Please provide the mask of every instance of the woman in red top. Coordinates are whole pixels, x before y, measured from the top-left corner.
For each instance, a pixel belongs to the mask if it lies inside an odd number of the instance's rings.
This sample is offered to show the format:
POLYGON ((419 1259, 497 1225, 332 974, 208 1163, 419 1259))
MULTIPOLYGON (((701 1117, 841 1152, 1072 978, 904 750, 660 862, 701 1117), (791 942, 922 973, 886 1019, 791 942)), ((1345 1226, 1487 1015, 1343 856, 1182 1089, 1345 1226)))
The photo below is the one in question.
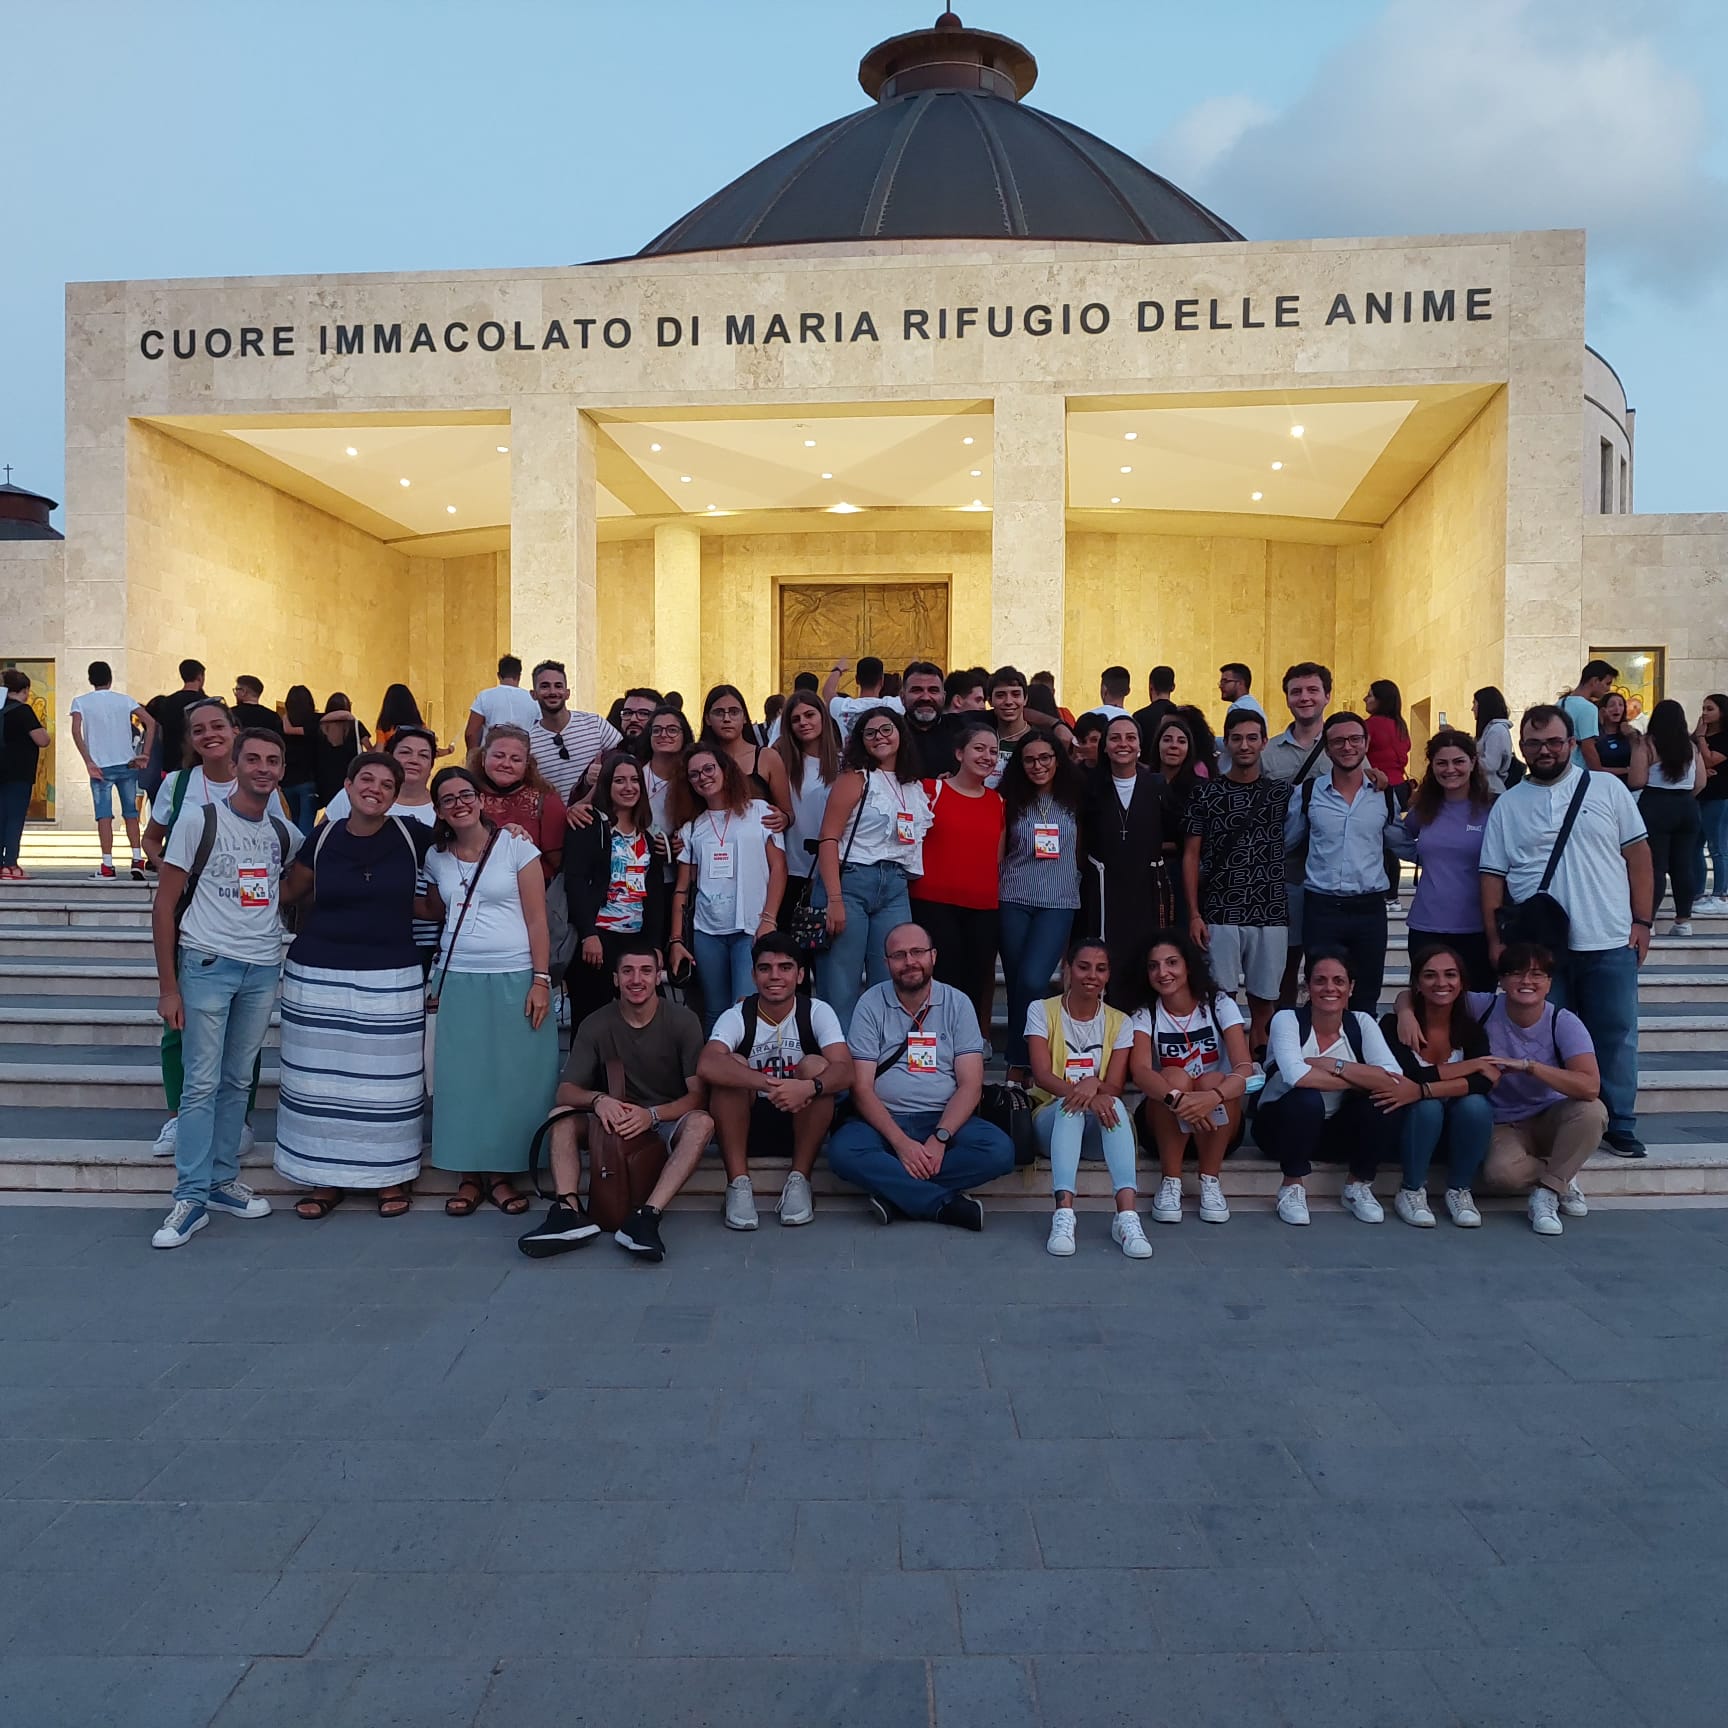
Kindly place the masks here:
POLYGON ((1004 802, 985 782, 998 768, 998 738, 989 722, 977 719, 960 724, 954 736, 958 765, 950 774, 922 783, 934 817, 922 845, 923 874, 911 884, 910 906, 913 918, 927 930, 936 951, 936 978, 962 991, 974 1003, 982 1033, 988 1042, 999 931, 999 881, 1005 830, 1004 802))
POLYGON ((500 724, 488 730, 480 747, 470 755, 468 766, 480 783, 482 813, 500 827, 518 827, 540 850, 543 875, 548 882, 560 870, 566 825, 564 809, 556 792, 548 785, 533 762, 527 730, 511 724, 500 724))
MULTIPOLYGON (((1369 768, 1383 775, 1400 808, 1407 808, 1414 788, 1407 766, 1411 748, 1410 736, 1402 714, 1401 692, 1395 682, 1383 679, 1371 682, 1366 698, 1368 746, 1367 759, 1369 768)), ((1387 906, 1392 908, 1398 901, 1400 866, 1396 857, 1389 851, 1383 855, 1388 878, 1387 906)))

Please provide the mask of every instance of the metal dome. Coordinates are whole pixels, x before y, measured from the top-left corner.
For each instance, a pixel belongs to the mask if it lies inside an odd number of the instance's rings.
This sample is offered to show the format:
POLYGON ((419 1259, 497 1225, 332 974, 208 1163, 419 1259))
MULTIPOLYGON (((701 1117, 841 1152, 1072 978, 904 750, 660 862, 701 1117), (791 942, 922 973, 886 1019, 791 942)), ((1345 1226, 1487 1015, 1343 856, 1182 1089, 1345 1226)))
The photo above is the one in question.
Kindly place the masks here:
POLYGON ((876 104, 811 132, 753 167, 658 235, 639 256, 812 243, 953 238, 1053 240, 1154 244, 1239 241, 1244 236, 1193 198, 1128 155, 1081 128, 1021 102, 1037 78, 1036 60, 1011 38, 966 27, 949 11, 930 29, 890 38, 864 56, 858 78, 876 104))

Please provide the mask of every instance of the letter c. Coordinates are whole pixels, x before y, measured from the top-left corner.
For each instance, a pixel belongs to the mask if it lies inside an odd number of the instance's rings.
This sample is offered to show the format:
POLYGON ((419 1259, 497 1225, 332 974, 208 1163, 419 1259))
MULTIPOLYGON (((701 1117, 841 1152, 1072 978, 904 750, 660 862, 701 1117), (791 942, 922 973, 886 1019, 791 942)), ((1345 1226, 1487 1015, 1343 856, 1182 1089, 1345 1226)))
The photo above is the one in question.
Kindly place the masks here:
POLYGON ((163 358, 163 331, 152 329, 144 332, 140 340, 140 353, 146 360, 157 360, 163 358), (153 351, 150 345, 153 339, 156 345, 153 351))

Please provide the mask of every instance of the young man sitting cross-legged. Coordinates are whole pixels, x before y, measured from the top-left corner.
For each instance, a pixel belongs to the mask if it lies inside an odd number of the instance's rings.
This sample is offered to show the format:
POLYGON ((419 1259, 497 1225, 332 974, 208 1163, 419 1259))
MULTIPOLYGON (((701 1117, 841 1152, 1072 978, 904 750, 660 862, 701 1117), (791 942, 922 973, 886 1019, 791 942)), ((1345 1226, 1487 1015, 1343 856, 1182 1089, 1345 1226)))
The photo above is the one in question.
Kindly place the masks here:
MULTIPOLYGON (((615 954, 615 980, 620 998, 584 1018, 574 1033, 568 1062, 555 1097, 555 1106, 587 1111, 620 1137, 656 1132, 667 1146, 667 1164, 646 1203, 636 1209, 614 1235, 620 1246, 642 1259, 658 1262, 666 1256, 658 1229, 661 1213, 692 1175, 713 1133, 713 1121, 704 1108, 704 1087, 697 1075, 702 1049, 701 1023, 689 1008, 662 1000, 657 991, 660 960, 650 939, 627 937, 615 954), (624 1076, 624 1097, 615 1099, 605 1091, 607 1063, 620 1062, 624 1076)), ((532 1257, 545 1257, 579 1246, 599 1233, 578 1199, 585 1121, 573 1116, 557 1122, 552 1129, 550 1162, 557 1196, 543 1222, 518 1241, 521 1251, 532 1257)))
POLYGON ((731 1229, 752 1230, 759 1225, 747 1155, 791 1156, 792 1162, 777 1208, 782 1226, 803 1225, 815 1217, 809 1178, 818 1152, 832 1124, 836 1094, 851 1083, 852 1061, 838 1018, 827 1003, 798 995, 804 976, 801 949, 788 935, 770 932, 757 940, 752 949, 755 992, 719 1015, 697 1069, 706 1086, 728 1179, 723 1221, 731 1229))

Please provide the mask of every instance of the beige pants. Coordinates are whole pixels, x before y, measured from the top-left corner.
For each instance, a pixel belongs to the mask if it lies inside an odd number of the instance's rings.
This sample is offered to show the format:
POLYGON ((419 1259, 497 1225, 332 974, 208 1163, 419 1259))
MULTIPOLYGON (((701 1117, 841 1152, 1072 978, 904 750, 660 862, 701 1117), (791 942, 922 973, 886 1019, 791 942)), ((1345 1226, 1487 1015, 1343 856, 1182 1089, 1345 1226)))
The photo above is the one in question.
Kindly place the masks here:
POLYGON ((1536 1115, 1516 1122, 1495 1124, 1481 1182, 1489 1192, 1527 1193, 1540 1184, 1561 1195, 1598 1145, 1607 1126, 1607 1110, 1596 1100, 1563 1100, 1536 1115))

